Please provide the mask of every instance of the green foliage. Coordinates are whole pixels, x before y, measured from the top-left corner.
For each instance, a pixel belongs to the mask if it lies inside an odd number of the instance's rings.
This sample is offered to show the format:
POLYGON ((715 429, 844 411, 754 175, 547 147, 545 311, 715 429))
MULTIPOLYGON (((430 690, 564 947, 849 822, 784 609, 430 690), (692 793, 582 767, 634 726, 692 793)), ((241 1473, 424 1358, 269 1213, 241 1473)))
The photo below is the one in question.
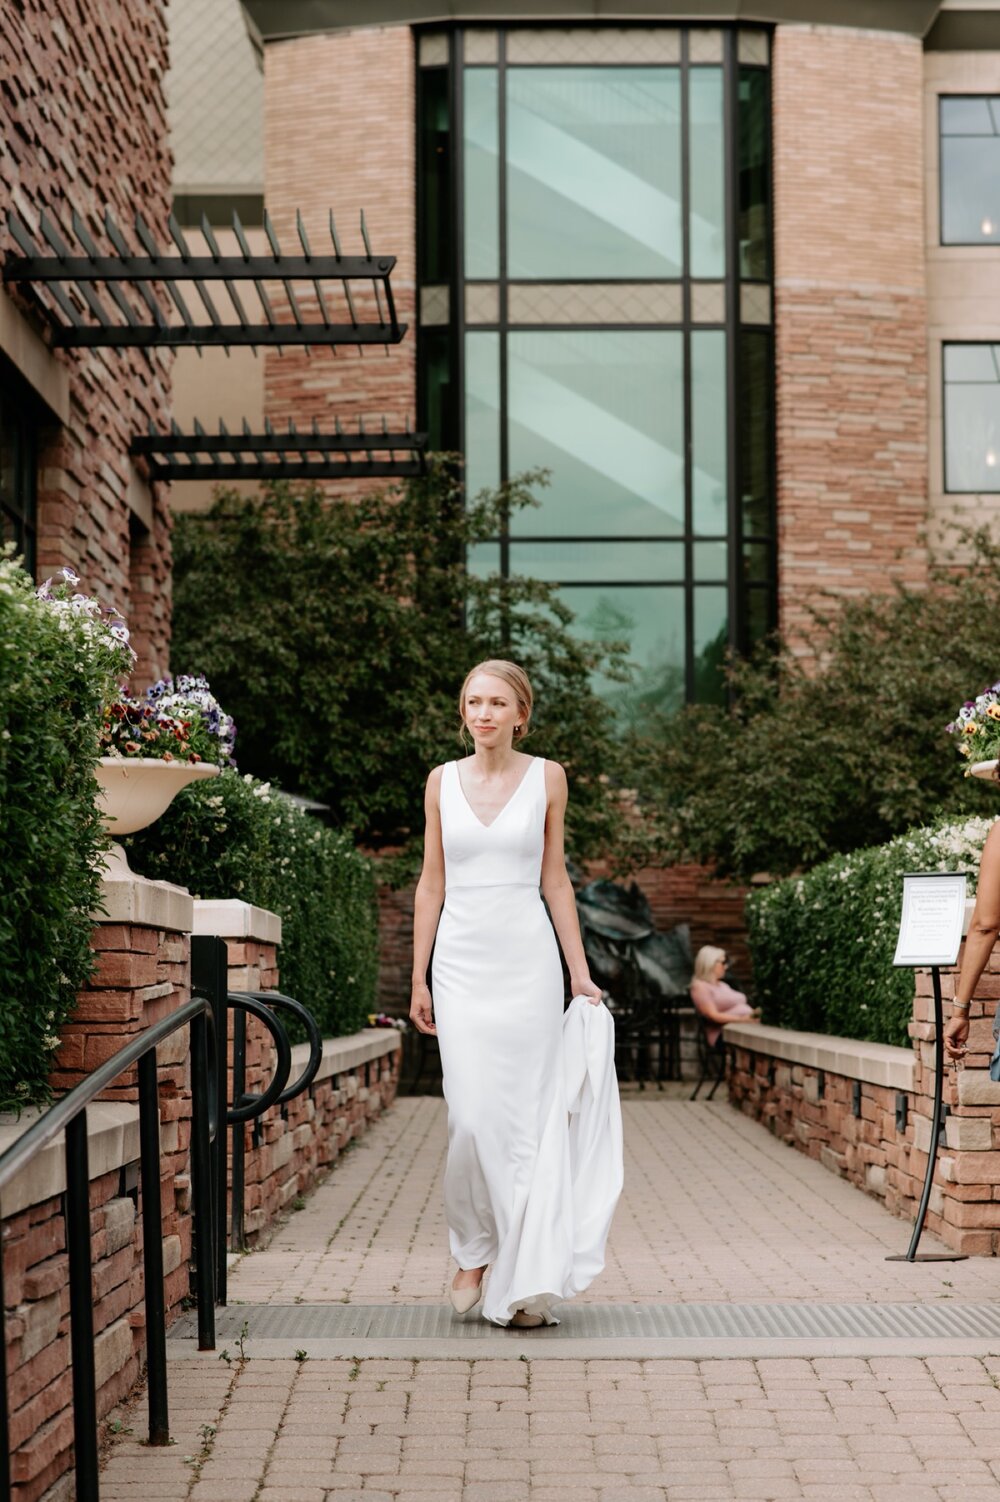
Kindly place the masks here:
POLYGON ((765 1021, 779 1026, 905 1046, 914 992, 913 971, 892 968, 901 909, 903 874, 918 870, 967 871, 971 895, 977 879, 979 854, 993 820, 973 816, 912 830, 887 844, 834 857, 801 876, 792 877, 749 895, 746 909, 755 981, 755 998, 762 1007, 765 1021))
POLYGON ((0 811, 0 975, 3 979, 0 1012, 0 1110, 45 1101, 52 1054, 61 1027, 93 971, 89 941, 100 892, 99 855, 108 845, 97 814, 95 777, 102 706, 115 692, 115 677, 123 671, 124 653, 86 611, 72 608, 67 601, 39 600, 28 576, 7 556, 0 558, 0 811))
POLYGON ((655 825, 660 860, 715 860, 721 872, 745 879, 760 871, 780 875, 809 867, 831 855, 877 843, 947 812, 992 812, 996 789, 962 777, 960 761, 946 729, 958 706, 999 677, 996 623, 1000 609, 1000 550, 981 534, 967 540, 974 552, 972 567, 959 573, 937 569, 927 590, 899 589, 886 596, 842 603, 831 617, 816 616, 804 651, 820 668, 809 672, 788 650, 762 653, 731 668, 732 705, 727 711, 699 705, 651 724, 653 735, 631 739, 629 751, 641 799, 655 825))
POLYGON ((431 766, 459 755, 457 692, 468 668, 483 657, 506 656, 522 662, 532 677, 539 705, 528 750, 563 762, 571 783, 569 844, 578 857, 607 850, 625 837, 612 787, 623 781, 613 720, 592 684, 597 673, 612 681, 623 678, 623 649, 615 642, 586 643, 571 632, 571 615, 550 586, 527 580, 465 576, 466 548, 500 533, 505 515, 531 503, 529 487, 541 478, 530 475, 465 507, 450 471, 443 463, 406 488, 351 500, 325 499, 316 491, 275 484, 258 500, 223 492, 209 514, 179 517, 174 536, 174 671, 205 671, 237 724, 240 767, 331 805, 334 821, 370 848, 410 847, 423 829, 423 783, 431 766))
POLYGON ((279 954, 281 989, 311 1008, 325 1037, 356 1031, 373 1009, 377 969, 377 918, 373 869, 347 836, 328 830, 264 783, 225 770, 214 780, 184 788, 155 825, 124 840, 132 869, 151 878, 177 881, 202 898, 239 898, 278 913, 284 926, 279 954))

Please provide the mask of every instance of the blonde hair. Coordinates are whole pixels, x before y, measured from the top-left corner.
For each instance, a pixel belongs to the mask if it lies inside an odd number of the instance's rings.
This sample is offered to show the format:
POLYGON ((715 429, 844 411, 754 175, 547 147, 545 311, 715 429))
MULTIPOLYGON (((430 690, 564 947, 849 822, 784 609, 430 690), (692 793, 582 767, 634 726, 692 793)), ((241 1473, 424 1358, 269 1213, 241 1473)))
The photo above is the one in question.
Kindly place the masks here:
POLYGON ((704 981, 712 981, 714 968, 719 961, 726 961, 726 950, 713 946, 704 946, 697 953, 694 963, 694 978, 704 981))
POLYGON ((477 674, 484 673, 501 679, 514 693, 519 711, 523 718, 522 723, 514 728, 513 738, 515 743, 524 738, 527 733, 533 706, 533 692, 527 674, 519 665, 503 659, 490 659, 479 663, 468 672, 462 684, 458 704, 461 723, 458 737, 466 745, 465 700, 470 682, 477 674))

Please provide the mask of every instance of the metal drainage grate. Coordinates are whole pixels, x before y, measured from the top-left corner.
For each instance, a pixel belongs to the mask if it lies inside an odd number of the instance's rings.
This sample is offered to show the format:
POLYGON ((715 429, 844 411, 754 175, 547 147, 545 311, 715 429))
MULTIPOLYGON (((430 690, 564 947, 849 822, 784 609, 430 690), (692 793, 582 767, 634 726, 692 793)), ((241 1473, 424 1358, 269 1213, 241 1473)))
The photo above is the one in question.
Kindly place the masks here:
MULTIPOLYGON (((564 1306, 556 1334, 568 1339, 769 1340, 1000 1340, 1000 1305, 910 1304, 782 1304, 584 1304, 564 1306)), ((502 1332, 478 1319, 456 1319, 449 1306, 441 1305, 239 1305, 216 1311, 218 1340, 235 1340, 246 1322, 249 1340, 479 1340, 502 1332)), ((197 1338, 196 1318, 190 1314, 177 1321, 170 1333, 173 1339, 197 1338)))

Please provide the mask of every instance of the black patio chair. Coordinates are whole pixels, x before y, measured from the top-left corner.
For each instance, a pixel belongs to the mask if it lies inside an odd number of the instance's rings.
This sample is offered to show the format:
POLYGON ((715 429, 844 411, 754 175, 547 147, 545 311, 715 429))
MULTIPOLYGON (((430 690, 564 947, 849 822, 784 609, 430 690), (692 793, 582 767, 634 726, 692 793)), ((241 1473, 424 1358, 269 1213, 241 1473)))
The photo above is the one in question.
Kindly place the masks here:
POLYGON ((719 1035, 715 1043, 709 1043, 708 1030, 713 1024, 695 1008, 697 1020, 697 1057, 699 1077, 691 1096, 692 1101, 696 1100, 703 1085, 711 1078, 714 1082, 706 1100, 711 1101, 719 1085, 725 1077, 726 1063, 726 1050, 724 1029, 720 1028, 719 1035))

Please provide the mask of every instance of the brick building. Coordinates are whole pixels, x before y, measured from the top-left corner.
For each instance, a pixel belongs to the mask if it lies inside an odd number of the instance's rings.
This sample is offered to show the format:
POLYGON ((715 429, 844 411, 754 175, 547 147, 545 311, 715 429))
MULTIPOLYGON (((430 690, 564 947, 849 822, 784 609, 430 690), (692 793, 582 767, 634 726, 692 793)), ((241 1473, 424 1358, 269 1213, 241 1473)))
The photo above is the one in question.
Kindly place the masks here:
MULTIPOLYGON (((131 436, 169 415, 171 360, 164 350, 54 349, 44 336, 45 326, 31 302, 15 292, 0 297, 0 499, 4 539, 13 541, 40 578, 67 564, 79 572, 85 589, 116 605, 128 618, 139 657, 136 680, 146 683, 166 672, 170 614, 169 505, 166 487, 148 485, 128 455, 131 436)), ((67 241, 74 213, 100 241, 106 209, 129 230, 137 208, 162 234, 170 210, 171 178, 163 82, 168 64, 165 0, 87 0, 70 8, 56 0, 27 0, 5 8, 0 35, 0 200, 0 250, 5 260, 18 249, 7 214, 12 210, 35 237, 43 212, 67 241)))

